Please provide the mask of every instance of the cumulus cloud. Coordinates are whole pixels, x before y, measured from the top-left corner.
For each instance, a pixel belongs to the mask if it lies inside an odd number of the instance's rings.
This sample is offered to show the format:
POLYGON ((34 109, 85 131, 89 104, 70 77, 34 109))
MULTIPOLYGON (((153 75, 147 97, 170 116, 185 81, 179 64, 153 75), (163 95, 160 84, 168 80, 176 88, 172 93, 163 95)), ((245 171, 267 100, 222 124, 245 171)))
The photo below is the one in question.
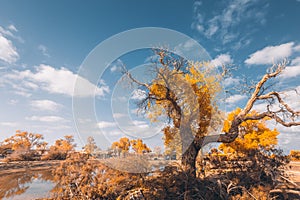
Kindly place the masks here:
POLYGON ((300 57, 298 57, 294 58, 291 62, 291 65, 296 65, 300 66, 300 57))
POLYGON ((0 33, 0 60, 1 60, 10 64, 13 63, 17 61, 19 57, 19 53, 18 55, 16 48, 12 43, 12 42, 2 35, 0 33))
MULTIPOLYGON (((292 109, 296 110, 300 110, 300 94, 299 96, 300 90, 300 86, 295 86, 295 89, 291 90, 287 90, 283 91, 280 93, 282 98, 292 109)), ((258 111, 261 112, 266 111, 268 103, 266 102, 262 102, 254 105, 253 109, 258 111)), ((268 109, 275 111, 280 109, 278 102, 277 101, 268 109)))
POLYGON ((290 56, 291 56, 294 50, 293 48, 294 46, 294 42, 290 42, 288 43, 287 43, 275 46, 268 46, 262 49, 257 51, 250 55, 248 59, 245 60, 245 63, 250 65, 267 64, 272 64, 290 56))
POLYGON ((283 72, 279 75, 279 78, 284 80, 285 79, 292 78, 300 76, 300 57, 298 57, 294 58, 291 62, 291 65, 286 67, 283 72))
POLYGON ((30 106, 35 109, 41 111, 56 111, 62 107, 62 105, 50 100, 34 100, 30 102, 30 106))
POLYGON ((222 83, 224 87, 227 87, 232 85, 236 85, 240 83, 240 79, 238 78, 228 77, 230 78, 226 78, 222 83))
POLYGON ((229 97, 225 100, 227 102, 225 103, 233 104, 238 102, 248 97, 246 95, 242 95, 236 94, 237 95, 233 95, 229 97))
POLYGON ((218 67, 224 65, 231 64, 233 61, 230 55, 228 54, 221 54, 219 55, 214 59, 210 62, 216 67, 218 67))
POLYGON ((47 122, 62 122, 67 121, 63 118, 58 116, 30 116, 32 117, 27 117, 24 119, 32 121, 47 122))
POLYGON ((23 92, 27 93, 34 89, 35 90, 40 89, 48 92, 52 94, 63 94, 69 96, 77 96, 84 97, 93 95, 102 96, 109 92, 109 87, 103 83, 99 86, 97 86, 80 76, 65 68, 61 68, 57 69, 51 66, 47 65, 41 64, 32 71, 31 70, 17 71, 15 70, 8 74, 4 75, 0 81, 11 85, 17 92, 23 92), (74 94, 74 87, 76 80, 80 84, 76 85, 81 88, 74 94))
POLYGON ((141 100, 146 98, 146 92, 140 89, 136 89, 132 92, 131 99, 134 100, 141 100))
POLYGON ((299 76, 300 74, 300 65, 298 66, 290 66, 286 67, 284 71, 279 75, 279 78, 285 79, 289 78, 293 78, 299 76))
POLYGON ((19 55, 16 48, 13 44, 11 40, 7 38, 15 38, 21 40, 21 39, 15 36, 11 31, 12 31, 16 32, 17 30, 15 26, 11 25, 6 29, 0 26, 0 60, 1 60, 7 63, 11 64, 17 61, 19 57, 19 55))
POLYGON ((103 129, 107 128, 111 128, 116 127, 116 123, 114 122, 105 121, 101 121, 97 123, 97 125, 99 128, 103 128, 103 129))

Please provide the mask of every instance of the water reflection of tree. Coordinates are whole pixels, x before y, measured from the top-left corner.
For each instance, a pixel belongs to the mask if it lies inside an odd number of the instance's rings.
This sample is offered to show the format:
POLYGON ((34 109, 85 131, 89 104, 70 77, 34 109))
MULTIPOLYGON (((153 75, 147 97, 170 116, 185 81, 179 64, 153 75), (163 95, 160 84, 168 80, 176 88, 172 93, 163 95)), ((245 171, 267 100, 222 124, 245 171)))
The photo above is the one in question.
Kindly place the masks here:
POLYGON ((53 177, 50 170, 35 171, 29 170, 24 171, 26 172, 14 173, 8 174, 0 176, 0 199, 12 197, 18 195, 20 195, 26 192, 32 182, 36 179, 41 179, 45 181, 52 181, 53 177))

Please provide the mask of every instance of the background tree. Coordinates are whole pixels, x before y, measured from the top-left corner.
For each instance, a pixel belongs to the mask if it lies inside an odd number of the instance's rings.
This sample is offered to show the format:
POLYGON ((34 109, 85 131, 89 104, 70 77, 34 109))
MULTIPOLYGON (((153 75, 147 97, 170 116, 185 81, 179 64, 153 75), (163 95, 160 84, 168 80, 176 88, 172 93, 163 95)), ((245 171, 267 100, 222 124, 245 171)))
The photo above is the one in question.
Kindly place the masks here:
POLYGON ((76 144, 74 142, 73 136, 69 135, 67 135, 63 137, 65 138, 56 140, 54 145, 50 146, 48 153, 41 158, 44 160, 61 160, 65 159, 68 153, 72 151, 74 151, 74 149, 76 146, 76 144))
POLYGON ((289 156, 290 157, 292 161, 300 161, 300 150, 291 150, 289 156))
POLYGON ((95 161, 89 160, 89 156, 75 152, 77 153, 70 154, 65 161, 61 162, 61 165, 55 170, 54 174, 54 178, 57 183, 57 185, 52 192, 54 199, 74 199, 78 200, 87 199, 116 199, 120 195, 135 187, 137 187, 140 182, 139 174, 131 174, 110 168, 105 165, 101 163, 95 163, 95 161))
POLYGON ((120 156, 121 153, 127 153, 129 151, 130 145, 130 140, 126 137, 121 137, 119 141, 113 142, 111 148, 117 151, 118 155, 120 156))
POLYGON ((134 139, 130 141, 131 146, 134 152, 140 154, 147 153, 151 152, 151 150, 147 145, 143 143, 142 139, 138 139, 134 140, 134 139))
POLYGON ((17 130, 15 135, 10 137, 10 138, 5 139, 4 142, 6 144, 11 144, 12 151, 13 150, 21 149, 26 150, 35 149, 41 145, 42 143, 41 141, 44 139, 42 135, 40 134, 29 133, 29 132, 17 130))
POLYGON ((93 137, 89 136, 87 139, 87 144, 83 147, 84 151, 88 154, 92 154, 95 153, 95 152, 97 148, 97 146, 95 141, 93 137))
POLYGON ((10 150, 14 152, 6 159, 11 160, 29 160, 38 159, 38 155, 39 157, 40 155, 38 151, 44 144, 43 140, 43 136, 40 134, 30 133, 26 131, 23 131, 17 130, 15 135, 12 136, 2 141, 7 153, 9 149, 10 150))
POLYGON ((155 146, 153 150, 153 151, 158 158, 161 154, 162 152, 162 147, 160 146, 155 146))

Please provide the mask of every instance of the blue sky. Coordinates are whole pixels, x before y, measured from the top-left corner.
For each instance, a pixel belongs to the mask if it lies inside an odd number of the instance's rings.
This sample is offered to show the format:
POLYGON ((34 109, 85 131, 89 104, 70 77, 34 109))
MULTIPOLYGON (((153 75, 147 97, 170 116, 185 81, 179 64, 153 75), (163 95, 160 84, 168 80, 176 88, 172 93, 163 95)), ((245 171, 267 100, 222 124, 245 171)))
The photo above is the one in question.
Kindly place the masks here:
MULTIPOLYGON (((198 41, 210 55, 215 65, 226 64, 234 64, 238 69, 233 74, 232 78, 225 80, 224 84, 227 88, 241 84, 241 78, 246 77, 250 80, 257 80, 273 62, 279 61, 284 58, 288 58, 290 62, 285 73, 278 80, 277 88, 285 91, 286 99, 290 101, 293 107, 300 110, 300 99, 291 89, 300 89, 300 29, 299 25, 300 13, 300 0, 243 0, 213 1, 209 0, 197 1, 141 1, 137 0, 127 1, 89 1, 85 3, 81 1, 43 1, 31 0, 25 1, 3 0, 0 3, 0 109, 0 140, 9 136, 19 129, 43 134, 50 143, 66 134, 71 134, 75 135, 77 143, 81 146, 73 119, 72 102, 74 83, 78 76, 78 71, 85 58, 99 43, 116 34, 133 28, 150 27, 160 27, 175 30, 183 33, 198 41)), ((151 56, 151 51, 144 50, 139 52, 134 52, 115 61, 106 71, 100 82, 95 104, 98 123, 94 126, 101 127, 112 141, 123 135, 115 126, 112 121, 122 118, 121 113, 110 114, 111 97, 120 75, 119 70, 121 65, 135 66, 144 64, 147 57, 151 56)), ((299 134, 300 130, 298 127, 287 129, 277 126, 281 133, 279 142, 280 146, 286 150, 299 148, 300 140, 299 134)), ((227 112, 238 106, 243 106, 247 97, 243 94, 235 93, 227 96, 227 112)), ((130 128, 141 128, 149 126, 143 120, 131 114, 134 122, 130 128)), ((157 138, 148 141, 153 147, 162 143, 157 141, 162 136, 157 134, 157 138)), ((135 92, 132 99, 137 99, 142 95, 135 92)), ((263 105, 257 105, 256 109, 261 109, 263 105)), ((129 114, 134 108, 129 106, 129 114)), ((88 123, 90 119, 80 119, 88 123)))

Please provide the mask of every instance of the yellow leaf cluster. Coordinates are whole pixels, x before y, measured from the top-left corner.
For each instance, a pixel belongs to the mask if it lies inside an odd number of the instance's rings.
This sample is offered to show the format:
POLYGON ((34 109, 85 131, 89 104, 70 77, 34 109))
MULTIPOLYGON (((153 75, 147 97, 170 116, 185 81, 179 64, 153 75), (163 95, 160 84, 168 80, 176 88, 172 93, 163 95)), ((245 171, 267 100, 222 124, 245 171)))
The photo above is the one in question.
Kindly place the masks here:
MULTIPOLYGON (((275 129, 272 130, 266 126, 266 121, 270 119, 266 119, 259 120, 250 120, 243 122, 240 126, 240 134, 235 141, 227 144, 223 142, 218 148, 225 153, 238 153, 236 152, 244 153, 261 148, 267 149, 273 147, 277 144, 277 135, 280 133, 275 129)), ((223 130, 224 132, 228 132, 232 121, 237 114, 241 112, 241 108, 237 108, 236 110, 230 113, 224 123, 223 130)), ((252 116, 257 114, 257 112, 253 111, 248 115, 252 116)))

